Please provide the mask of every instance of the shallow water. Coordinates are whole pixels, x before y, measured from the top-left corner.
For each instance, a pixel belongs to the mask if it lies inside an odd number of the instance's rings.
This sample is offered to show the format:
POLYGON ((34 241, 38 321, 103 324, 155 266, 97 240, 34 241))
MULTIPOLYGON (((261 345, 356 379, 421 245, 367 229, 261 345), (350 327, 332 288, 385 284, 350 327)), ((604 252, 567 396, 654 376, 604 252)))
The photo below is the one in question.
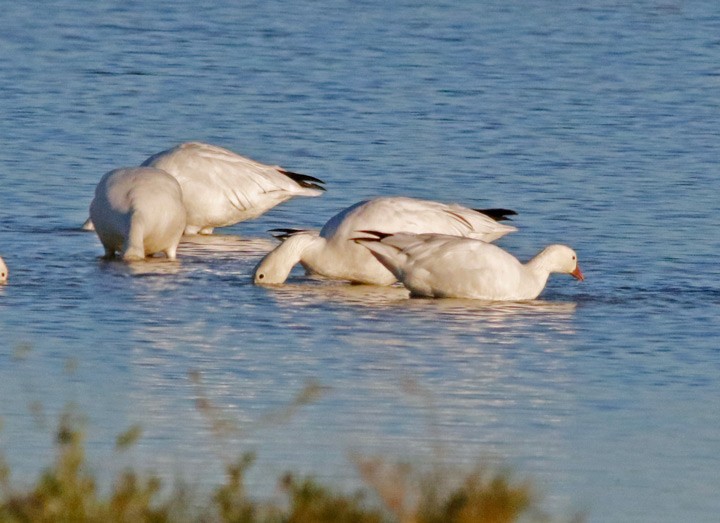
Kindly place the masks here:
POLYGON ((17 478, 32 478, 51 458, 51 429, 64 406, 74 401, 87 418, 88 444, 100 470, 129 462, 209 485, 220 479, 223 458, 254 449, 259 456, 250 478, 255 493, 272 494, 277 475, 291 468, 352 489, 359 484, 348 455, 356 452, 421 462, 441 460, 470 467, 478 458, 502 462, 533 479, 556 515, 586 510, 589 521, 715 521, 720 510, 720 419, 718 415, 720 312, 717 149, 720 132, 720 12, 713 2, 585 2, 582 7, 542 2, 419 5, 414 2, 288 5, 281 2, 197 5, 187 2, 73 3, 61 0, 46 5, 6 5, 1 43, 0 253, 10 266, 10 284, 0 287, 0 444, 17 478), (308 279, 297 269, 286 287, 269 289, 250 285, 251 269, 275 241, 265 232, 272 227, 319 226, 335 212, 361 199, 388 193, 516 209, 518 231, 499 244, 526 259, 547 243, 566 242, 578 251, 586 282, 553 276, 540 301, 520 305, 408 299, 405 290, 354 286, 308 279), (211 142, 327 181, 324 197, 291 201, 259 219, 182 243, 178 261, 126 264, 100 261, 102 249, 95 235, 79 231, 97 180, 110 168, 138 164, 153 153, 189 139, 211 142), (286 419, 267 422, 269 414, 282 412, 310 382, 324 387, 321 396, 286 419), (128 456, 113 456, 114 437, 134 423, 142 424, 144 436, 128 456), (207 398, 238 430, 216 437, 196 399, 207 398))

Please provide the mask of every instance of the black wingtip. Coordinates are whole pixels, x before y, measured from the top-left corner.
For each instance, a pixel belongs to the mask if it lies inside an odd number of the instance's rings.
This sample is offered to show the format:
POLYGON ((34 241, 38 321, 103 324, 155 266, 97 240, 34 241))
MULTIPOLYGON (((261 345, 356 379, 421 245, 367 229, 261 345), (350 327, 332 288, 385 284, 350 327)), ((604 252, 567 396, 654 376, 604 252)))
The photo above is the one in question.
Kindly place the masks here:
POLYGON ((286 170, 282 169, 278 171, 287 176, 298 184, 302 187, 324 191, 326 191, 326 188, 322 186, 325 182, 315 177, 286 170))
POLYGON ((473 209, 476 211, 487 216, 496 221, 512 220, 508 216, 513 216, 518 214, 516 211, 508 209, 502 208, 490 208, 486 209, 473 209))
POLYGON ((358 237, 350 238, 354 241, 360 240, 371 241, 381 241, 386 238, 393 235, 392 233, 385 233, 377 231, 367 230, 361 230, 355 232, 372 236, 358 237))
POLYGON ((271 235, 277 239, 281 240, 285 240, 292 236, 306 231, 305 229, 283 228, 276 228, 268 230, 271 235))

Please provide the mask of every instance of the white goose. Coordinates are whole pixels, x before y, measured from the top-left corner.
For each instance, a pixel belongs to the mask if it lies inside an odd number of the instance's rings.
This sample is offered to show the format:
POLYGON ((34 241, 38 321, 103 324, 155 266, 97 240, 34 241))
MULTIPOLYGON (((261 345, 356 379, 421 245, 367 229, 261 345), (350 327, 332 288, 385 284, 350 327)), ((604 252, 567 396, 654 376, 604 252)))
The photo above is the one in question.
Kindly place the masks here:
POLYGON ((254 272, 254 283, 259 284, 281 284, 286 280, 291 270, 297 263, 301 263, 307 271, 327 278, 368 284, 389 285, 396 281, 395 276, 372 256, 368 250, 352 241, 360 230, 379 229, 394 232, 431 232, 470 237, 492 242, 517 228, 497 222, 516 212, 505 209, 475 210, 455 204, 448 204, 405 197, 381 197, 372 200, 359 202, 330 218, 320 231, 281 229, 282 233, 278 237, 284 241, 260 261, 254 272))
MULTIPOLYGON (((151 156, 141 166, 160 168, 176 178, 180 184, 187 213, 186 234, 211 234, 214 228, 228 226, 243 221, 254 219, 276 206, 296 196, 320 196, 323 192, 322 181, 314 177, 292 172, 277 166, 266 165, 217 146, 196 142, 187 142, 151 156)), ((93 224, 89 221, 84 224, 83 229, 92 230, 93 224)))
POLYGON ((562 245, 550 245, 525 264, 495 245, 469 238, 437 234, 388 234, 371 231, 362 231, 356 242, 366 247, 415 296, 443 298, 467 298, 487 300, 533 300, 542 292, 551 273, 568 273, 580 281, 584 279, 579 267, 576 253, 569 247, 562 245))
POLYGON ((156 253, 163 252, 167 258, 175 260, 176 250, 186 224, 186 214, 182 199, 182 192, 176 179, 163 170, 147 167, 116 169, 105 174, 97 185, 94 198, 90 206, 90 218, 94 224, 96 232, 105 250, 105 258, 113 258, 116 252, 120 252, 124 261, 139 260, 156 253))
POLYGON ((7 266, 2 257, 0 257, 0 284, 5 284, 8 280, 9 274, 7 266))

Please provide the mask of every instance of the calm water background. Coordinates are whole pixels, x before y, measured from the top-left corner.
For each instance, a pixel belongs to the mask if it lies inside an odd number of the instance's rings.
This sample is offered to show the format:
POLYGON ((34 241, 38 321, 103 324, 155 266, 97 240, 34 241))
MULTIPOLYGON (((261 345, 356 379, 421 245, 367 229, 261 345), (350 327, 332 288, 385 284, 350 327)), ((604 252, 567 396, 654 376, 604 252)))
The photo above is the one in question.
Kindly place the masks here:
POLYGON ((437 460, 469 467, 481 458, 504 463, 533 479, 556 515, 586 510, 590 521, 716 521, 720 512, 720 264, 718 145, 720 134, 720 9, 714 1, 566 2, 389 3, 376 1, 293 4, 282 2, 72 2, 5 4, 0 45, 0 250, 11 269, 11 282, 0 290, 0 445, 19 480, 32 478, 52 457, 52 428, 66 404, 75 403, 86 416, 90 456, 102 476, 129 462, 208 486, 221 480, 223 458, 251 449, 259 454, 249 482, 256 493, 272 496, 276 477, 289 468, 350 489, 359 485, 348 453, 376 454, 421 463, 437 460), (265 230, 283 226, 318 226, 340 209, 368 196, 400 194, 516 209, 519 231, 500 244, 525 259, 547 243, 562 241, 576 247, 587 282, 556 276, 536 304, 498 306, 462 301, 409 300, 402 289, 364 288, 309 280, 298 270, 284 289, 255 288, 249 282, 254 263, 275 244, 265 230), (325 179, 330 190, 321 198, 292 201, 257 220, 182 244, 179 263, 124 264, 99 261, 102 249, 95 235, 78 231, 99 177, 114 167, 138 164, 157 151, 192 138, 325 179), (262 424, 261 419, 289 404, 311 379, 327 387, 323 396, 282 423, 262 424), (195 402, 205 397, 244 430, 217 438, 195 402), (114 436, 139 422, 144 436, 127 457, 113 455, 114 436), (188 373, 200 375, 200 389, 188 373))

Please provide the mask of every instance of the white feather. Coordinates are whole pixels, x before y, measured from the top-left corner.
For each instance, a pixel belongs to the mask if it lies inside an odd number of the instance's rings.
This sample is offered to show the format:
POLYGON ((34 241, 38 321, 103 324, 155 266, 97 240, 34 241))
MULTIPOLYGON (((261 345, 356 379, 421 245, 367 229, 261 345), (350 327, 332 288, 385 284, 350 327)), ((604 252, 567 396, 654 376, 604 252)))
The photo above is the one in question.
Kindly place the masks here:
POLYGON ((379 285, 389 285, 396 281, 395 277, 364 248, 354 243, 353 239, 366 230, 380 230, 387 232, 443 233, 492 241, 517 229, 512 226, 500 223, 477 211, 459 205, 402 197, 383 197, 354 204, 330 218, 320 231, 304 231, 290 235, 283 243, 261 260, 254 272, 254 282, 261 284, 281 284, 286 280, 293 266, 300 263, 310 272, 327 278, 379 285))

